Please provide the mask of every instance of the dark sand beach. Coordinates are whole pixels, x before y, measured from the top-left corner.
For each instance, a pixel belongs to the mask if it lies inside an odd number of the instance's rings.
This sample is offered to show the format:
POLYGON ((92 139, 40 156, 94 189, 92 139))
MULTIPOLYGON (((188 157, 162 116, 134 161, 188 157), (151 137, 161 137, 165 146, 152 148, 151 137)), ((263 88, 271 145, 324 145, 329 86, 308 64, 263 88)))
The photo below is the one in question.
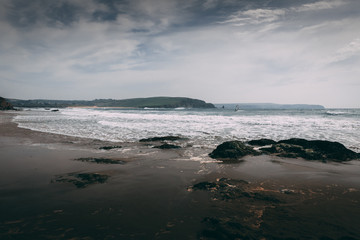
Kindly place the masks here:
POLYGON ((228 164, 212 161, 207 155, 212 149, 188 147, 185 140, 180 143, 186 147, 179 149, 164 149, 152 148, 160 143, 116 143, 44 133, 19 128, 10 120, 17 112, 7 112, 0 115, 0 239, 324 239, 360 239, 360 161, 353 161, 342 163, 323 162, 281 158, 267 155, 245 157, 242 162, 228 164))

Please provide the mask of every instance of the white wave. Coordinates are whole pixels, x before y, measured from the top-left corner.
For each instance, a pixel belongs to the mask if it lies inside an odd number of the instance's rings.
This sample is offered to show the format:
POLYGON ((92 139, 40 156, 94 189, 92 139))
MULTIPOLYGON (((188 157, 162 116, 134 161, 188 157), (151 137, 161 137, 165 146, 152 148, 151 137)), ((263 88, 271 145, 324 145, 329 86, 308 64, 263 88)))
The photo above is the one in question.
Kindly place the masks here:
POLYGON ((325 113, 329 115, 343 115, 350 114, 348 112, 338 111, 326 111, 325 113))
POLYGON ((278 140, 294 137, 338 141, 348 146, 360 147, 360 134, 356 134, 360 128, 360 113, 355 111, 351 116, 338 118, 328 117, 320 111, 315 114, 311 111, 302 113, 285 111, 264 111, 252 112, 246 111, 241 114, 234 112, 218 110, 186 110, 180 111, 174 110, 149 110, 137 109, 133 110, 115 109, 64 109, 55 114, 48 111, 34 110, 27 112, 21 112, 13 119, 21 127, 39 131, 118 142, 125 141, 137 141, 143 138, 168 135, 177 135, 188 137, 193 146, 202 147, 214 146, 223 141, 235 139, 242 140, 249 140, 259 138, 270 138, 278 140))

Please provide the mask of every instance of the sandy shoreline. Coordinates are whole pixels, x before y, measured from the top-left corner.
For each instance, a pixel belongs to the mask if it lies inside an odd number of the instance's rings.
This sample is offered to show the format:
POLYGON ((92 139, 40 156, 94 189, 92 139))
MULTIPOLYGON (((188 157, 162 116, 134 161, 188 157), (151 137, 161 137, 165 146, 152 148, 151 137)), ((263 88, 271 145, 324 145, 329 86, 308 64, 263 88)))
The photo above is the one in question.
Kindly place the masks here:
POLYGON ((151 144, 139 143, 116 143, 44 133, 19 128, 11 120, 16 112, 1 112, 0 117, 0 211, 0 239, 234 239, 238 238, 257 239, 304 239, 339 239, 343 237, 350 239, 360 239, 357 217, 360 213, 360 165, 357 160, 344 164, 309 162, 299 159, 283 159, 266 156, 247 157, 243 163, 235 164, 221 164, 211 161, 206 155, 210 149, 198 149, 187 147, 183 149, 171 150, 153 149, 151 144), (76 160, 86 158, 114 159, 121 161, 121 164, 100 164, 76 160), (121 149, 99 150, 101 146, 121 145, 121 149), (193 187, 203 182, 202 188, 193 187))

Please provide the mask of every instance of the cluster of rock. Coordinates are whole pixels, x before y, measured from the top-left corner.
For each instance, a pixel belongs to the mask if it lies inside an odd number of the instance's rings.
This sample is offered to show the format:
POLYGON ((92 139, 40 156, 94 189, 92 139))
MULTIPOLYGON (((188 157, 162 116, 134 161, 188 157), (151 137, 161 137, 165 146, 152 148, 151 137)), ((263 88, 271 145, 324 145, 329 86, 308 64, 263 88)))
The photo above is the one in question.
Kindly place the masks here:
POLYGON ((213 193, 213 197, 216 199, 226 200, 243 198, 247 198, 253 200, 264 201, 278 203, 281 201, 270 193, 265 194, 261 192, 257 192, 252 189, 250 183, 244 180, 240 180, 227 178, 221 178, 211 182, 206 181, 195 184, 188 189, 192 191, 195 190, 200 190, 207 191, 213 193))
POLYGON ((142 139, 139 140, 139 142, 162 142, 162 145, 155 146, 152 148, 167 149, 179 149, 182 147, 177 145, 166 143, 170 141, 171 142, 183 140, 185 140, 187 139, 182 137, 176 136, 163 136, 161 137, 154 137, 142 139))
MULTIPOLYGON (((322 140, 309 140, 297 138, 292 138, 286 140, 276 141, 269 139, 264 139, 252 140, 247 142, 237 141, 237 140, 225 142, 217 146, 217 148, 208 155, 212 158, 226 162, 237 161, 246 156, 257 156, 263 154, 267 154, 280 157, 291 158, 302 158, 308 160, 333 161, 339 162, 355 160, 356 159, 360 159, 360 154, 348 149, 341 143, 322 140)), ((186 138, 175 136, 164 136, 162 137, 156 137, 141 139, 140 142, 161 142, 163 145, 154 146, 154 148, 165 149, 177 149, 181 148, 180 146, 167 143, 182 140, 186 140, 186 138)))
POLYGON ((71 183, 77 187, 78 188, 84 188, 90 185, 100 183, 100 184, 104 183, 108 180, 109 176, 107 175, 96 173, 70 173, 68 174, 55 176, 57 177, 51 181, 53 182, 64 183, 71 183))
POLYGON ((220 144, 213 152, 208 155, 212 158, 227 161, 237 160, 245 156, 250 155, 254 156, 262 154, 269 154, 281 157, 292 158, 302 158, 308 160, 333 161, 341 162, 344 161, 348 161, 356 159, 360 159, 360 154, 348 149, 343 145, 341 143, 321 140, 308 140, 297 138, 291 138, 293 139, 282 140, 278 142, 270 139, 265 139, 253 140, 246 143, 239 141, 230 141, 220 144), (262 147, 257 150, 254 149, 254 146, 262 147))

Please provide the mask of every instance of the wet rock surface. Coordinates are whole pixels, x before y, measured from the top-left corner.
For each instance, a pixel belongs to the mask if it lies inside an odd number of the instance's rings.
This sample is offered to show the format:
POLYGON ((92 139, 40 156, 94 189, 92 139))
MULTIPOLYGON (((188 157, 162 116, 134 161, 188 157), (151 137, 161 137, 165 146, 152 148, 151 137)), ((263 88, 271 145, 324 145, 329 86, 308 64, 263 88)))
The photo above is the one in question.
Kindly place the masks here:
POLYGON ((99 148, 101 150, 109 150, 122 148, 122 146, 104 146, 99 148))
POLYGON ((254 182, 225 178, 212 181, 200 182, 193 185, 188 189, 195 194, 199 192, 207 193, 213 207, 211 212, 202 220, 203 229, 199 234, 199 239, 358 239, 356 227, 350 222, 355 220, 357 216, 345 216, 342 212, 360 211, 358 204, 356 200, 359 196, 358 190, 334 184, 320 187, 295 184, 287 185, 272 181, 254 182), (333 214, 342 219, 328 218, 333 214), (343 206, 338 209, 334 206, 343 206))
POLYGON ((212 158, 221 160, 225 161, 232 160, 236 160, 248 155, 257 155, 261 154, 257 151, 256 151, 251 147, 240 141, 228 141, 221 144, 212 152, 208 155, 212 158))
POLYGON ((185 140, 187 139, 177 136, 165 136, 161 137, 156 137, 141 139, 138 141, 143 142, 148 142, 165 141, 174 141, 181 140, 185 140))
POLYGON ((70 174, 60 175, 56 176, 54 180, 52 180, 53 183, 57 182, 58 183, 71 183, 77 187, 78 188, 84 188, 90 185, 102 183, 104 183, 108 180, 109 176, 107 175, 96 173, 68 173, 70 174))
POLYGON ((256 146, 263 146, 270 145, 278 143, 277 142, 271 139, 261 139, 257 140, 252 140, 248 142, 249 145, 256 146))
POLYGON ((250 190, 249 182, 242 180, 230 179, 226 178, 222 178, 212 182, 201 182, 196 184, 190 189, 195 190, 201 190, 208 191, 212 193, 214 198, 224 200, 244 198, 260 201, 272 202, 277 203, 281 201, 269 193, 266 195, 262 193, 250 190))
POLYGON ((270 139, 253 140, 248 142, 249 145, 239 141, 229 141, 219 145, 209 156, 213 158, 225 161, 240 159, 245 156, 250 155, 268 154, 280 157, 291 158, 302 158, 307 160, 334 161, 338 162, 349 161, 357 159, 360 159, 360 154, 348 149, 342 143, 320 140, 309 140, 297 138, 291 138, 293 139, 282 140, 277 142, 270 139), (271 145, 270 147, 266 147, 260 148, 258 152, 251 146, 248 145, 262 146, 271 145))
POLYGON ((125 162, 121 160, 117 159, 103 158, 97 158, 89 157, 87 158, 78 158, 74 160, 79 161, 92 163, 103 164, 124 164, 125 162))
POLYGON ((344 161, 348 161, 360 158, 360 154, 348 149, 343 145, 341 143, 328 141, 318 140, 311 140, 311 141, 303 139, 293 138, 294 139, 283 140, 278 142, 270 147, 266 148, 259 149, 264 152, 282 157, 293 158, 297 158, 299 157, 308 160, 337 161, 340 162, 344 161))

